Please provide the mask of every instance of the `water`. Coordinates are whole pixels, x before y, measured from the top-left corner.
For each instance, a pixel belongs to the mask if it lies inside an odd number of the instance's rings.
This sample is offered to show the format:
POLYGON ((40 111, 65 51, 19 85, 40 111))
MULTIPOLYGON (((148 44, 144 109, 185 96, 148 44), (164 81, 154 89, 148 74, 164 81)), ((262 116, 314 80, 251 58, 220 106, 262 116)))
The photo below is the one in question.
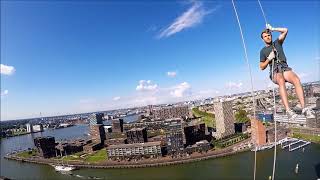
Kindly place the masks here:
MULTIPOLYGON (((42 133, 30 134, 1 140, 1 175, 15 179, 86 179, 96 177, 106 179, 253 179, 254 152, 245 152, 235 155, 226 157, 179 165, 161 167, 129 169, 81 169, 73 172, 73 175, 66 175, 55 172, 51 166, 25 163, 3 159, 3 156, 13 150, 24 149, 33 147, 33 137, 50 135, 55 137, 59 140, 68 139, 74 139, 80 137, 84 137, 88 130, 88 125, 81 125, 63 129, 49 130, 42 133)), ((284 151, 279 148, 277 159, 276 179, 289 179, 293 180, 304 179, 317 179, 315 166, 320 164, 320 144, 312 144, 305 147, 304 153, 301 149, 292 152, 284 151), (295 175, 294 171, 297 163, 299 163, 299 173, 295 175)), ((272 174, 273 156, 273 150, 270 150, 257 153, 257 179, 267 179, 272 174)))
POLYGON ((125 122, 129 123, 132 122, 137 121, 137 120, 139 116, 140 115, 142 114, 134 114, 132 115, 131 115, 123 117, 124 121, 125 122))
MULTIPOLYGON (((134 122, 138 120, 139 115, 142 115, 140 114, 132 114, 134 115, 129 115, 121 118, 123 119, 125 123, 129 123, 134 122)), ((105 126, 106 125, 111 125, 112 122, 110 120, 108 121, 109 120, 103 122, 105 126)))

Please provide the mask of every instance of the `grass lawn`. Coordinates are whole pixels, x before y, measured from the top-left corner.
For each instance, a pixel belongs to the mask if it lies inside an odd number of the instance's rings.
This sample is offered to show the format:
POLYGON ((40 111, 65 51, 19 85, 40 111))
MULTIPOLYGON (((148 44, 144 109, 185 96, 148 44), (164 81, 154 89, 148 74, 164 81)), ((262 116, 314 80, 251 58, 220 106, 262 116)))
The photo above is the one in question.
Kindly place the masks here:
POLYGON ((107 150, 104 148, 100 150, 95 152, 95 153, 92 154, 87 156, 84 161, 86 162, 93 163, 99 162, 107 160, 108 156, 107 158, 107 150))
POLYGON ((193 107, 192 112, 194 115, 194 116, 199 117, 201 117, 202 121, 206 124, 207 127, 215 127, 215 121, 214 114, 209 113, 205 112, 199 110, 199 108, 194 108, 193 107))
POLYGON ((18 157, 27 158, 29 158, 37 154, 36 151, 37 150, 32 150, 30 151, 24 151, 17 154, 18 157))
POLYGON ((312 135, 308 134, 296 133, 294 131, 293 136, 295 138, 303 139, 305 140, 317 143, 320 143, 320 136, 318 135, 312 135))
POLYGON ((79 161, 84 160, 80 157, 83 153, 84 152, 80 152, 76 153, 72 155, 65 156, 61 159, 63 159, 63 161, 76 160, 81 160, 79 161))
POLYGON ((29 133, 25 131, 22 131, 18 132, 13 132, 13 135, 15 136, 27 134, 29 133))
POLYGON ((82 152, 79 152, 71 155, 60 157, 56 157, 52 159, 54 159, 65 162, 72 161, 80 161, 90 163, 95 163, 107 160, 107 151, 106 149, 102 149, 97 151, 92 154, 86 154, 82 152), (83 155, 85 156, 82 156, 83 155))

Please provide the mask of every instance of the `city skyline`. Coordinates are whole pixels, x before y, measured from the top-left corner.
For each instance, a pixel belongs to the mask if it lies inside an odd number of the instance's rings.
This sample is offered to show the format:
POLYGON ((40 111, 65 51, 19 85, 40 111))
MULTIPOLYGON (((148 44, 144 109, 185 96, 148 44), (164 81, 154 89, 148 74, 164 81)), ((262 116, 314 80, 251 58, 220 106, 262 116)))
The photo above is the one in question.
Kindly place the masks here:
MULTIPOLYGON (((41 112, 43 116, 79 113, 175 102, 249 91, 250 85, 239 32, 232 8, 231 2, 218 1, 214 2, 201 1, 165 2, 97 2, 17 2, 1 1, 1 120, 35 117, 41 112)), ((319 73, 319 23, 317 19, 319 2, 262 2, 272 26, 288 27, 289 31, 284 47, 289 64, 300 76, 302 82, 316 81, 319 73)), ((255 90, 270 87, 270 81, 268 77, 268 70, 260 71, 258 67, 260 49, 264 46, 259 36, 265 25, 257 2, 236 2, 248 47, 249 59, 253 72, 255 90)))

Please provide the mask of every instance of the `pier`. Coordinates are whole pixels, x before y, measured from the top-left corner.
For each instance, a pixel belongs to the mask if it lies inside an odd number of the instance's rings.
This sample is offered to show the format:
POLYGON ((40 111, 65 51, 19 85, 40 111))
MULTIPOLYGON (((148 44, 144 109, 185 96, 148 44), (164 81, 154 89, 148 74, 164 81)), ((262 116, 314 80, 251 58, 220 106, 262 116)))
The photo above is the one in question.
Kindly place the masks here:
POLYGON ((288 138, 284 139, 281 143, 281 147, 282 149, 286 149, 288 147, 289 152, 296 150, 305 146, 310 145, 308 144, 312 143, 304 140, 302 140, 295 138, 288 138), (295 145, 297 144, 299 145, 295 147, 291 147, 295 145))

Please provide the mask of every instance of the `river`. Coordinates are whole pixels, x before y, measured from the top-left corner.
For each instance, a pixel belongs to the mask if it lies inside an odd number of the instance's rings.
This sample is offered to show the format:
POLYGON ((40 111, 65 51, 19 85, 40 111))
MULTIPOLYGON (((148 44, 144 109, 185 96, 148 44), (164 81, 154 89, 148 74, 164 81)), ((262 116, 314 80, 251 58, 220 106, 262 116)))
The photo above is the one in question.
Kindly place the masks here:
MULTIPOLYGON (((105 179, 253 179, 254 152, 244 152, 236 155, 186 164, 151 168, 123 169, 88 169, 84 168, 79 170, 74 171, 72 175, 66 175, 55 172, 51 166, 26 163, 3 159, 4 155, 14 150, 25 149, 34 147, 33 142, 33 137, 44 136, 54 136, 57 140, 72 139, 85 137, 88 132, 88 125, 79 125, 62 129, 51 130, 47 130, 41 133, 30 134, 0 140, 1 158, 1 168, 0 175, 15 179, 86 179, 94 177, 105 179)), ((277 158, 276 179, 287 179, 294 180, 303 179, 307 180, 312 179, 317 179, 316 166, 320 166, 320 144, 312 144, 305 147, 304 153, 301 149, 291 152, 286 151, 279 148, 277 158), (299 163, 299 173, 295 175, 294 170, 297 163, 299 163)), ((273 150, 268 150, 257 153, 257 179, 267 179, 272 174, 273 156, 273 150)), ((318 168, 318 177, 320 173, 318 168)))

